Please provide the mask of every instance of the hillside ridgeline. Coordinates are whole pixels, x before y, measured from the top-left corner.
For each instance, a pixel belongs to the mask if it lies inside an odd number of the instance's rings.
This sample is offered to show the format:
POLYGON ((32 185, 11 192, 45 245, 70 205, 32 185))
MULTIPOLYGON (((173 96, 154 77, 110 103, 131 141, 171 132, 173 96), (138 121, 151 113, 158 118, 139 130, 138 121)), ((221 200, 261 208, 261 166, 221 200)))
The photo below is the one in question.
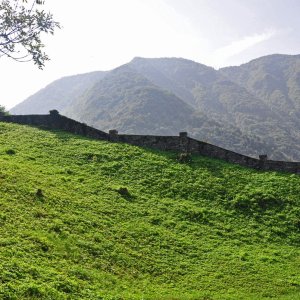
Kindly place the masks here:
POLYGON ((187 159, 192 154, 207 156, 207 157, 221 159, 228 162, 260 170, 287 172, 296 174, 300 174, 300 162, 291 162, 270 160, 267 155, 261 155, 257 158, 247 156, 201 141, 189 137, 187 132, 180 132, 178 136, 144 135, 119 134, 117 130, 111 130, 107 133, 90 126, 85 123, 81 123, 65 116, 60 115, 57 110, 51 110, 49 114, 42 115, 38 114, 34 115, 8 115, 4 114, 0 115, 0 121, 4 122, 35 126, 46 129, 63 130, 75 134, 99 140, 103 140, 117 142, 121 142, 143 147, 157 150, 170 151, 183 155, 187 159))

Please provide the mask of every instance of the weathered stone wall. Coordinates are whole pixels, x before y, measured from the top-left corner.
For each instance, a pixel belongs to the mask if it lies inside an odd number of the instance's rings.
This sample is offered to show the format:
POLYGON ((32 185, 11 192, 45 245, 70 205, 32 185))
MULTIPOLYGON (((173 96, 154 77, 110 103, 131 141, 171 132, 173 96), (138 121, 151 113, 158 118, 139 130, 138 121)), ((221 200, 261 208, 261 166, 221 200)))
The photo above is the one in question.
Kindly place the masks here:
POLYGON ((264 161, 261 167, 262 170, 279 171, 283 171, 293 173, 300 174, 300 162, 289 162, 279 161, 267 160, 265 161, 264 161))
POLYGON ((29 125, 38 126, 47 128, 51 129, 64 130, 76 134, 98 139, 108 139, 108 134, 102 131, 96 129, 74 120, 61 115, 55 112, 48 115, 12 115, 6 116, 0 115, 0 121, 10 122, 15 123, 29 125))
POLYGON ((164 151, 180 151, 179 146, 179 137, 173 136, 166 136, 136 135, 120 135, 117 137, 119 137, 117 141, 127 143, 134 145, 152 148, 164 151))
POLYGON ((261 155, 259 159, 253 158, 224 149, 220 147, 190 138, 185 131, 178 134, 180 136, 164 136, 142 135, 134 135, 120 134, 115 130, 111 130, 107 133, 96 129, 61 115, 56 111, 51 111, 49 115, 12 115, 8 116, 0 115, 0 121, 16 123, 43 127, 51 129, 55 129, 64 130, 76 134, 82 135, 87 137, 115 142, 121 142, 144 147, 152 148, 165 151, 170 151, 183 152, 207 156, 213 158, 221 159, 231 163, 262 170, 281 171, 300 174, 300 162, 289 162, 268 160, 266 155, 261 155))
POLYGON ((152 148, 165 151, 171 151, 184 152, 201 155, 224 160, 228 162, 238 164, 244 166, 261 170, 276 171, 280 171, 300 174, 300 162, 289 162, 268 160, 266 155, 260 155, 259 159, 243 155, 223 148, 188 137, 186 132, 179 133, 179 136, 162 136, 140 135, 129 135, 121 134, 120 136, 116 130, 111 130, 109 133, 109 140, 111 141, 122 142, 144 147, 152 148))
POLYGON ((262 161, 261 160, 246 156, 220 147, 203 142, 190 138, 188 138, 189 142, 188 148, 188 152, 192 153, 193 154, 198 154, 210 157, 224 160, 228 162, 259 169, 261 168, 262 161))

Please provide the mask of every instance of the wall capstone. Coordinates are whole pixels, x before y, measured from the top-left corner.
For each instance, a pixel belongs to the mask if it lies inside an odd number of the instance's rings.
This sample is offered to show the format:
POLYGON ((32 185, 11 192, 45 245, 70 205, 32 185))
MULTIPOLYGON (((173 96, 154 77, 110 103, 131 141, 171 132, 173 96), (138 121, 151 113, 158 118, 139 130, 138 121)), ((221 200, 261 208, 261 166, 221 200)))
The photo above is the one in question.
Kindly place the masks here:
POLYGON ((50 110, 49 113, 50 115, 55 116, 59 115, 59 111, 55 109, 54 110, 50 110))
POLYGON ((267 161, 268 160, 268 156, 265 154, 263 155, 259 155, 259 160, 263 161, 267 161))
POLYGON ((181 152, 185 153, 189 153, 189 142, 188 133, 186 132, 180 132, 179 135, 179 148, 181 152))

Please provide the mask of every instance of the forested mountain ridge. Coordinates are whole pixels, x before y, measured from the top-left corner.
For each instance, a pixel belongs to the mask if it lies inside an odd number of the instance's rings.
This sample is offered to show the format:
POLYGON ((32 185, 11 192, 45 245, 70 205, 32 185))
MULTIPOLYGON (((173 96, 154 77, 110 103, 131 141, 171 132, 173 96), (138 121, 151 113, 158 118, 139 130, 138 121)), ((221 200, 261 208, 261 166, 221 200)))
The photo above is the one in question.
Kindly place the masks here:
MULTIPOLYGON (((165 134, 178 134, 178 131, 187 131, 196 138, 251 156, 268 153, 271 158, 283 160, 300 160, 300 123, 298 119, 300 103, 300 62, 299 56, 271 55, 254 60, 244 65, 217 70, 192 61, 180 58, 135 58, 127 64, 108 72, 94 73, 92 80, 80 80, 80 76, 88 75, 76 75, 81 87, 74 93, 76 82, 72 85, 71 93, 69 87, 57 89, 53 84, 40 91, 12 109, 11 113, 41 113, 39 106, 43 106, 43 112, 56 108, 63 114, 95 126, 103 130, 115 128, 124 133, 165 134), (49 94, 58 96, 49 101, 49 94), (60 98, 67 99, 61 102, 60 98)), ((56 81, 56 86, 59 82, 64 86, 64 82, 56 81)))
MULTIPOLYGON (((229 124, 239 129, 243 135, 251 135, 255 136, 266 145, 267 151, 274 158, 286 160, 292 159, 296 160, 300 158, 299 153, 299 135, 297 130, 293 130, 294 124, 285 125, 286 119, 277 108, 273 109, 258 96, 245 87, 231 79, 229 75, 221 70, 217 71, 212 68, 183 59, 145 59, 139 58, 133 60, 133 64, 141 73, 145 74, 148 78, 173 92, 193 106, 195 110, 200 111, 210 118, 223 124, 229 124), (185 91, 185 95, 177 93, 178 86, 185 91), (175 84, 165 84, 168 80, 162 80, 163 76, 175 84)), ((233 144, 232 150, 238 150, 233 144)), ((259 152, 264 152, 261 148, 259 152)))
POLYGON ((222 73, 236 83, 244 87, 252 93, 263 100, 266 104, 274 109, 276 108, 282 113, 284 112, 290 116, 295 116, 299 117, 300 103, 300 55, 289 56, 285 55, 270 55, 270 56, 259 58, 238 67, 228 67, 220 70, 222 73))
POLYGON ((239 129, 229 124, 222 124, 216 120, 209 118, 201 112, 196 110, 189 104, 184 101, 171 92, 156 85, 150 80, 134 69, 131 64, 127 64, 112 71, 102 80, 95 85, 92 89, 88 90, 84 96, 77 99, 64 113, 69 116, 83 122, 87 122, 95 127, 108 131, 109 129, 116 128, 121 132, 133 134, 177 135, 179 131, 186 130, 193 136, 212 143, 216 143, 226 148, 230 148, 234 144, 238 152, 242 152, 246 150, 254 156, 259 154, 248 147, 249 141, 258 148, 264 147, 261 142, 254 137, 243 135, 239 129))
MULTIPOLYGON (((294 159, 300 160, 298 154, 300 137, 299 133, 300 125, 299 116, 300 118, 300 55, 281 55, 277 54, 259 58, 238 67, 229 67, 221 69, 220 72, 236 83, 248 90, 265 104, 268 108, 268 110, 273 112, 275 116, 275 120, 279 123, 280 132, 273 129, 272 137, 276 145, 278 150, 283 150, 285 144, 295 149, 294 155, 294 159)), ((266 131, 272 132, 273 122, 269 122, 269 126, 266 131)))

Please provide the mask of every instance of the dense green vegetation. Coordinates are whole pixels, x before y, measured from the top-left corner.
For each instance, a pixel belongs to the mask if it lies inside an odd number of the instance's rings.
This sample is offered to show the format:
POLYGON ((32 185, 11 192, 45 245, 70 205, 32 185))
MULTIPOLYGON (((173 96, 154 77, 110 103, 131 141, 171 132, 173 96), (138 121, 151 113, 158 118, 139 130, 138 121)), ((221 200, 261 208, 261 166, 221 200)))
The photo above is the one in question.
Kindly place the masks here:
POLYGON ((207 299, 299 299, 300 295, 300 176, 270 172, 261 172, 202 157, 193 157, 190 163, 179 163, 175 153, 165 153, 122 144, 114 144, 103 141, 97 141, 57 131, 52 132, 24 126, 0 123, 0 299, 7 299, 207 299))

